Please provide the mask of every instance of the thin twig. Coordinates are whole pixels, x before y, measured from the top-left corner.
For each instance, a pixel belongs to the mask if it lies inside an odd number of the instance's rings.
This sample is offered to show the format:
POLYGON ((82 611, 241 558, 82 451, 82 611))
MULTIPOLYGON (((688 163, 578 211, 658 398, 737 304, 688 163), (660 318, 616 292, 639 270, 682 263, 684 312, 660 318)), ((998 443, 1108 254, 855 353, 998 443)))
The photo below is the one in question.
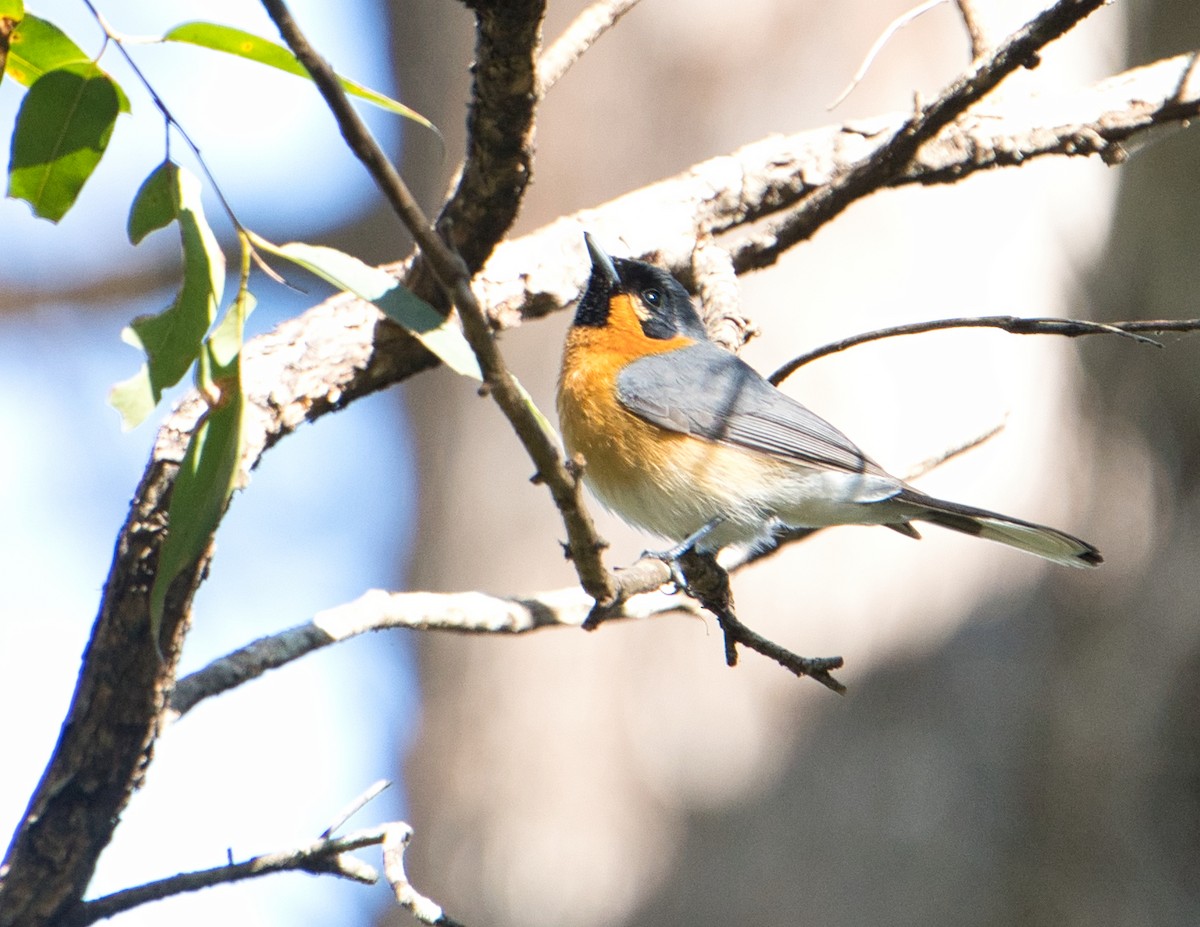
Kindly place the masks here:
POLYGON ((460 923, 447 915, 440 905, 417 891, 408 879, 405 869, 403 855, 412 836, 412 830, 406 825, 395 825, 388 830, 382 843, 384 875, 392 889, 397 902, 408 911, 419 921, 432 927, 463 927, 460 923))
POLYGON ((391 782, 385 779, 380 779, 367 788, 363 793, 356 797, 339 811, 325 830, 320 835, 322 839, 328 839, 347 822, 346 821, 391 785, 391 782))
POLYGON ((912 482, 926 475, 949 461, 978 448, 1002 432, 1006 426, 1006 422, 1002 421, 987 431, 969 440, 947 449, 912 466, 904 476, 905 482, 912 482))
POLYGON ((65 927, 82 927, 149 902, 221 884, 227 884, 278 872, 297 871, 319 874, 331 874, 369 884, 378 880, 377 873, 361 861, 343 854, 368 846, 382 844, 390 829, 408 825, 397 823, 360 830, 338 838, 323 838, 299 847, 253 857, 245 861, 172 876, 81 903, 62 922, 65 927))
POLYGON ((751 630, 737 618, 734 608, 728 573, 711 553, 698 553, 693 550, 682 554, 678 564, 684 575, 688 594, 697 598, 703 606, 716 616, 724 634, 726 664, 732 667, 737 664, 737 645, 741 644, 775 661, 797 676, 808 676, 840 695, 845 692, 845 686, 832 676, 830 672, 843 666, 842 657, 812 658, 800 656, 751 630))
POLYGON ((972 60, 977 61, 986 56, 990 50, 990 44, 975 5, 975 0, 954 0, 969 35, 972 60))
POLYGON ((615 26, 618 21, 637 4, 639 0, 597 0, 582 11, 555 41, 542 52, 537 65, 539 95, 544 96, 599 38, 615 26))
POLYGON ((111 41, 128 65, 149 96, 169 127, 173 127, 194 155, 225 213, 237 231, 244 234, 245 229, 239 220, 204 158, 200 149, 166 105, 164 101, 141 70, 125 47, 124 38, 113 30, 91 0, 82 1, 104 33, 106 42, 111 41))
POLYGON ((736 664, 735 644, 741 644, 773 660, 798 677, 809 677, 837 694, 846 694, 846 686, 832 676, 832 671, 842 668, 845 662, 841 656, 820 658, 803 657, 764 637, 742 623, 730 608, 716 615, 726 638, 727 663, 731 666, 736 664))
POLYGON ((872 45, 849 83, 837 97, 825 107, 827 111, 831 111, 840 105, 856 88, 868 72, 875 59, 894 34, 914 21, 921 16, 948 1, 946 0, 927 0, 897 17, 886 27, 872 45))
POLYGON ((1140 333, 1188 332, 1200 330, 1200 319, 1176 320, 1140 320, 1105 323, 1083 320, 1055 318, 1025 318, 1013 316, 985 316, 936 320, 900 325, 858 334, 814 349, 791 360, 772 373, 768 380, 777 386, 801 367, 818 359, 867 343, 887 338, 960 328, 994 328, 1011 334, 1030 335, 1056 335, 1075 338, 1087 335, 1112 334, 1131 338, 1139 343, 1159 347, 1161 343, 1140 333))
POLYGON ((569 552, 585 590, 597 601, 613 601, 614 584, 601 559, 603 544, 584 505, 580 478, 566 467, 555 437, 545 429, 526 393, 509 372, 496 343, 485 314, 470 287, 470 274, 463 260, 431 225, 390 160, 386 157, 351 104, 328 63, 310 46, 282 0, 261 0, 292 52, 305 65, 334 115, 351 150, 360 159, 420 247, 422 253, 448 299, 458 308, 466 337, 480 363, 488 391, 500 407, 535 464, 538 479, 546 484, 561 514, 568 537, 569 552))

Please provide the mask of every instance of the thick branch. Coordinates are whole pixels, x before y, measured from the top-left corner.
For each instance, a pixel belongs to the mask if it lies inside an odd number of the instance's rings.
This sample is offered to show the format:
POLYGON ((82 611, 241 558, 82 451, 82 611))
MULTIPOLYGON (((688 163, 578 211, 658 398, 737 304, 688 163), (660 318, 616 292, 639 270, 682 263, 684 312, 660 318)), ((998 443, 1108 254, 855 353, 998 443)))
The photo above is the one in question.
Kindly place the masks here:
MULTIPOLYGON (((790 208, 821 186, 832 183, 872 154, 907 122, 908 115, 896 114, 752 143, 732 153, 700 163, 678 175, 558 221, 526 237, 503 243, 472 283, 497 326, 506 328, 560 309, 575 299, 586 280, 588 262, 581 246, 584 228, 601 238, 625 241, 631 257, 655 256, 683 276, 689 274, 697 239, 732 232, 790 208), (578 261, 546 263, 545 255, 577 254, 578 261)), ((965 114, 924 146, 899 173, 886 179, 883 186, 954 183, 978 171, 1017 166, 1049 156, 1100 157, 1113 164, 1122 163, 1128 149, 1143 146, 1169 126, 1181 128, 1200 113, 1200 80, 1194 52, 1121 73, 1089 88, 1066 94, 1045 93, 1037 98, 1005 99, 1001 105, 965 114)), ((742 273, 771 262, 782 246, 774 237, 739 242, 733 249, 735 270, 742 273)))
MULTIPOLYGON (((183 448, 166 441, 163 456, 155 459, 144 475, 114 554, 124 568, 111 574, 77 682, 68 721, 61 730, 54 756, 31 799, 0 872, 0 925, 49 923, 76 904, 88 885, 96 859, 110 840, 114 821, 138 785, 149 760, 174 666, 160 661, 149 637, 148 596, 172 482, 183 448)), ((171 585, 162 630, 169 661, 176 658, 185 623, 183 603, 191 599, 208 555, 171 585)))
POLYGON ((438 228, 449 228, 450 241, 474 274, 514 222, 532 173, 534 114, 539 97, 537 82, 537 57, 545 0, 506 0, 502 2, 465 1, 475 11, 477 22, 473 94, 467 122, 469 146, 458 185, 439 217, 438 228))

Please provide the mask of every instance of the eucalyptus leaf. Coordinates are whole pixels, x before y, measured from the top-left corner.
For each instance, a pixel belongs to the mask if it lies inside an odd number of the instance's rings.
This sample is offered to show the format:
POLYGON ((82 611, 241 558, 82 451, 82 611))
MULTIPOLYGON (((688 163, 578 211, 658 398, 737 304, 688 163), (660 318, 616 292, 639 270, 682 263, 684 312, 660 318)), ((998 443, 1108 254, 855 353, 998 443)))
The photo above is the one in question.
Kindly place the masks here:
POLYGON ((58 222, 71 207, 105 151, 119 111, 119 101, 112 79, 91 62, 65 65, 43 74, 34 82, 22 101, 12 139, 9 175, 8 195, 28 201, 37 216, 58 222))
POLYGON ((196 374, 197 388, 211 403, 194 432, 175 480, 168 512, 168 529, 160 553, 150 597, 151 640, 160 648, 160 633, 167 595, 174 579, 205 553, 235 487, 242 452, 245 402, 241 377, 241 359, 245 322, 255 302, 243 283, 233 304, 203 345, 196 374))
POLYGON ((481 380, 482 376, 478 363, 456 320, 442 315, 406 288, 393 275, 331 247, 294 243, 277 246, 257 236, 251 236, 255 246, 285 259, 306 269, 337 287, 374 304, 389 317, 407 330, 449 367, 459 374, 481 380))
POLYGON ((204 338, 214 319, 223 294, 225 271, 224 257, 202 210, 200 184, 194 175, 171 162, 164 162, 147 178, 135 198, 128 223, 131 240, 140 241, 143 236, 174 221, 179 227, 183 256, 183 277, 181 289, 170 307, 159 314, 137 318, 122 334, 127 342, 146 351, 147 363, 134 377, 113 387, 109 402, 119 411, 126 429, 137 426, 159 402, 163 391, 181 380, 199 356, 204 338))
MULTIPOLYGON (((289 49, 255 34, 231 27, 209 22, 197 21, 179 25, 162 36, 165 41, 186 43, 233 55, 311 80, 309 73, 289 49)), ((338 80, 347 93, 388 111, 416 122, 440 135, 434 125, 421 114, 399 102, 346 78, 339 76, 338 80)))
MULTIPOLYGON (((52 23, 35 15, 26 13, 11 37, 5 73, 22 85, 29 87, 46 72, 72 64, 90 64, 94 66, 93 56, 87 54, 64 32, 52 23)), ((113 81, 113 85, 117 92, 121 112, 130 112, 130 106, 128 98, 117 82, 113 81)))

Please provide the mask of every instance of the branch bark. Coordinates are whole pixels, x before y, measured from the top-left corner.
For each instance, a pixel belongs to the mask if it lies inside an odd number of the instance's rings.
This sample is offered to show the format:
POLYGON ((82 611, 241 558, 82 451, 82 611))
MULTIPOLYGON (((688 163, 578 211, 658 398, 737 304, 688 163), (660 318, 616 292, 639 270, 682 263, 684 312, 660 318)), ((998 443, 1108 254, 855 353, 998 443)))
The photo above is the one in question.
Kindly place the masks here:
MULTIPOLYGON (((507 328, 561 309, 575 298, 586 279, 588 264, 582 245, 582 230, 627 243, 630 258, 654 257, 682 277, 688 276, 697 239, 724 236, 793 207, 819 187, 832 183, 872 154, 908 120, 908 114, 892 114, 780 137, 770 137, 696 165, 677 175, 555 222, 527 236, 501 244, 472 284, 498 328, 507 328), (546 254, 568 257, 548 264, 546 254)), ((1114 166, 1170 128, 1181 130, 1200 113, 1200 79, 1195 51, 1118 74, 1091 87, 1067 94, 1051 93, 976 109, 949 125, 893 175, 881 181, 878 190, 905 186, 956 183, 979 171, 1022 166, 1043 157, 1100 157, 1114 166)), ((757 238, 732 245, 734 269, 740 274, 772 262, 782 245, 775 238, 757 238)))
POLYGON ((150 902, 222 884, 228 884, 275 873, 293 871, 333 875, 368 884, 378 881, 376 869, 346 853, 369 846, 384 845, 398 833, 411 834, 411 828, 403 822, 395 822, 353 832, 343 837, 323 837, 306 845, 254 857, 244 861, 176 875, 117 892, 80 904, 60 922, 66 927, 83 927, 150 902))
MULTIPOLYGON (((595 602, 580 588, 573 587, 521 598, 501 598, 478 593, 396 593, 373 589, 351 602, 320 612, 309 622, 254 641, 179 680, 170 698, 170 720, 175 721, 203 700, 218 695, 324 647, 369 632, 394 629, 433 630, 466 633, 522 634, 548 627, 583 627, 595 602)), ((651 591, 639 596, 632 592, 607 619, 643 619, 670 612, 697 612, 696 604, 687 598, 651 591)), ((652 591, 666 582, 666 568, 648 574, 638 588, 654 583, 652 591)))

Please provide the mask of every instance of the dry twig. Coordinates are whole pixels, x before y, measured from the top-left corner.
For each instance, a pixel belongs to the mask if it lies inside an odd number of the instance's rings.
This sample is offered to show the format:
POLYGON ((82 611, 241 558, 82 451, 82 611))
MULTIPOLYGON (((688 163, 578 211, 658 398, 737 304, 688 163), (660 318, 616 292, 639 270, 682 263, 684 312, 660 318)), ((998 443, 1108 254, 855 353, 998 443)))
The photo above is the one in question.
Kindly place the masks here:
POLYGON ((407 910, 419 921, 432 927, 461 927, 460 923, 447 916, 440 905, 417 891, 410 882, 405 871, 403 854, 412 836, 412 829, 404 824, 389 826, 382 843, 384 874, 398 903, 407 910))
POLYGON ((616 25, 619 20, 637 4, 640 0, 598 0, 583 10, 558 38, 544 50, 538 61, 538 94, 544 96, 599 38, 616 25))
POLYGON ((1191 332, 1200 329, 1200 319, 1180 320, 1140 320, 1105 323, 1082 320, 1051 318, 1025 318, 1013 316, 985 316, 935 320, 894 326, 855 335, 814 349, 794 358, 772 373, 768 380, 777 386, 799 368, 818 359, 864 344, 888 338, 943 330, 969 328, 993 328, 1012 334, 1033 335, 1056 335, 1074 338, 1087 335, 1106 334, 1129 337, 1140 343, 1160 347, 1160 343, 1140 333, 1191 332))
POLYGON ((830 674, 843 665, 842 657, 811 658, 800 656, 755 632, 740 621, 735 612, 728 573, 717 561, 714 555, 689 551, 680 558, 680 566, 686 578, 686 591, 697 599, 716 616, 724 635, 726 664, 732 668, 738 663, 737 645, 741 644, 773 660, 797 676, 808 676, 836 693, 843 694, 846 688, 830 674))
POLYGON ((280 872, 297 871, 315 874, 330 874, 371 885, 379 878, 374 869, 347 853, 364 847, 382 844, 390 828, 408 826, 399 822, 356 831, 342 837, 322 838, 302 846, 253 857, 242 862, 226 864, 208 869, 179 874, 78 904, 61 922, 64 927, 82 927, 150 902, 202 889, 280 872))
MULTIPOLYGON (((394 593, 371 589, 356 600, 316 614, 312 621, 260 639, 222 657, 178 681, 170 700, 171 720, 176 720, 202 701, 225 692, 317 650, 364 633, 391 629, 434 630, 468 633, 522 634, 545 627, 582 627, 595 603, 578 586, 521 598, 501 598, 478 593, 394 593)), ((653 560, 659 570, 633 587, 608 617, 642 619, 671 612, 696 610, 686 599, 654 591, 670 579, 661 561, 653 560)))
POLYGON ((384 875, 392 887, 398 902, 423 923, 440 927, 462 927, 444 914, 438 905, 415 890, 404 874, 403 851, 413 836, 412 828, 405 822, 392 822, 356 831, 343 837, 331 836, 346 820, 391 784, 380 779, 338 812, 331 824, 316 841, 299 847, 257 856, 238 863, 232 862, 208 869, 174 875, 78 904, 62 921, 64 927, 83 927, 147 903, 198 890, 280 872, 294 871, 333 875, 366 884, 375 884, 379 876, 374 868, 348 853, 377 844, 382 850, 384 875))
POLYGON ((954 0, 966 28, 969 37, 972 60, 979 60, 990 52, 990 44, 975 5, 975 0, 954 0))
POLYGON ((861 82, 873 64, 876 58, 896 32, 910 24, 921 16, 948 1, 946 0, 924 0, 926 1, 894 18, 871 46, 849 83, 835 99, 827 105, 826 109, 832 111, 848 98, 861 82))

